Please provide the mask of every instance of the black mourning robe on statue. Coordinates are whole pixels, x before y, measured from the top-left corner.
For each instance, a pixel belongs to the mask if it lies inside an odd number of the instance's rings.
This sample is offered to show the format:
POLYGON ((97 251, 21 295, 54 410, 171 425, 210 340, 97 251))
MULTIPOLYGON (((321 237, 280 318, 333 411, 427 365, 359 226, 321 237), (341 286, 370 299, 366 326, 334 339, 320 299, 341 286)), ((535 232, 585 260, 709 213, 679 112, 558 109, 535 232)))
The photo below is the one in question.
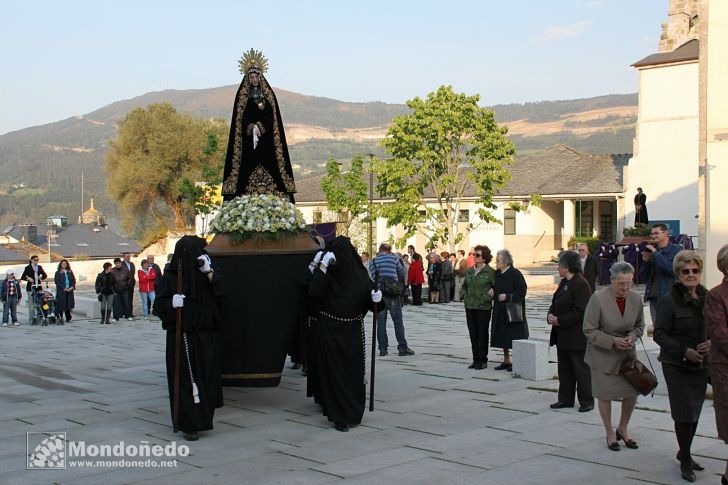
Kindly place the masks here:
POLYGON ((185 295, 182 311, 182 332, 187 341, 186 350, 184 337, 181 342, 180 381, 180 404, 177 428, 186 433, 213 429, 214 409, 223 405, 221 374, 221 327, 222 321, 218 299, 223 293, 221 276, 215 271, 211 281, 198 270, 197 257, 204 253, 205 240, 194 236, 184 236, 177 244, 169 269, 164 273, 154 305, 156 315, 161 319, 163 328, 167 331, 166 342, 166 363, 171 412, 173 412, 176 323, 176 311, 172 306, 172 296, 177 293, 178 269, 181 261, 183 280, 181 293, 185 295), (190 368, 199 393, 200 403, 194 403, 190 368))
POLYGON ((649 224, 649 219, 648 212, 646 204, 647 199, 645 193, 639 193, 634 197, 635 213, 635 217, 634 221, 635 225, 640 224, 649 224))
POLYGON ((361 423, 365 405, 365 374, 364 317, 371 306, 371 294, 372 285, 367 270, 361 265, 359 255, 346 237, 338 236, 326 248, 335 253, 336 261, 325 273, 318 268, 314 270, 309 283, 309 295, 317 301, 318 317, 313 324, 316 328, 312 333, 309 363, 309 390, 330 422, 354 425, 361 423))
POLYGON ((282 121, 276 96, 264 77, 260 73, 260 98, 252 94, 257 90, 249 83, 249 75, 245 76, 237 92, 234 104, 223 176, 222 194, 225 201, 244 194, 268 194, 277 195, 294 202, 295 184, 282 121), (262 132, 254 149, 253 125, 257 125, 262 132))

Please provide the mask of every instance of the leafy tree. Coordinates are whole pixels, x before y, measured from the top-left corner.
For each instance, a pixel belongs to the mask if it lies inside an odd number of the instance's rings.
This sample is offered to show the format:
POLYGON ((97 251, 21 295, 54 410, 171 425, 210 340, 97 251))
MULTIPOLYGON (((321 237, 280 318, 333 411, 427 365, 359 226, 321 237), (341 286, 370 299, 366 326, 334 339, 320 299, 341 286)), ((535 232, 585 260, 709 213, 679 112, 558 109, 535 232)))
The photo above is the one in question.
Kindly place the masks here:
POLYGON ((341 231, 336 231, 354 239, 360 239, 361 228, 354 228, 355 222, 368 211, 368 185, 363 181, 364 161, 360 155, 352 159, 350 168, 342 173, 341 163, 331 157, 327 162, 326 167, 327 172, 321 183, 321 187, 326 197, 328 210, 337 213, 337 221, 341 231))
POLYGON ((117 137, 111 141, 107 155, 108 187, 109 194, 119 203, 122 215, 122 223, 127 230, 139 235, 150 227, 186 230, 194 220, 195 192, 190 190, 191 180, 202 180, 204 175, 221 172, 222 163, 219 149, 227 144, 217 140, 226 140, 227 127, 225 121, 196 119, 186 114, 178 113, 170 103, 163 103, 132 110, 119 125, 117 137))
POLYGON ((460 212, 464 198, 474 193, 480 208, 476 214, 481 221, 498 221, 490 211, 496 207, 492 199, 495 191, 511 178, 506 166, 514 159, 515 148, 506 136, 507 128, 497 124, 492 110, 478 106, 479 95, 469 96, 454 92, 451 86, 441 86, 424 100, 417 97, 406 103, 413 113, 395 117, 382 144, 392 158, 373 160, 372 168, 377 178, 377 190, 381 196, 394 198, 392 202, 378 206, 378 215, 387 219, 388 226, 402 225, 406 234, 396 242, 403 245, 405 240, 418 232, 429 237, 428 246, 447 245, 453 253, 465 236, 478 225, 471 222, 459 223, 460 212), (418 212, 425 210, 425 222, 418 212))

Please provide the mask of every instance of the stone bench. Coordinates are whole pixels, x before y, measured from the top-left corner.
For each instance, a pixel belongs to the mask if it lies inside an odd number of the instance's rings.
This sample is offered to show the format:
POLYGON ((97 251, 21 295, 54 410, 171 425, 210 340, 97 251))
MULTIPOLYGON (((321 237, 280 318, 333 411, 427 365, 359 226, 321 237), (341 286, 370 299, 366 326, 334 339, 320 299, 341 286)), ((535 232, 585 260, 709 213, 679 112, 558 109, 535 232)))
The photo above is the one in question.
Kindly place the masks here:
POLYGON ((529 380, 539 381, 552 379, 556 374, 556 365, 549 362, 549 342, 539 339, 522 339, 513 341, 513 374, 517 375, 521 378, 529 380))
POLYGON ((88 318, 95 318, 100 317, 100 303, 96 297, 75 296, 74 300, 75 302, 75 307, 73 311, 74 314, 84 314, 88 318))

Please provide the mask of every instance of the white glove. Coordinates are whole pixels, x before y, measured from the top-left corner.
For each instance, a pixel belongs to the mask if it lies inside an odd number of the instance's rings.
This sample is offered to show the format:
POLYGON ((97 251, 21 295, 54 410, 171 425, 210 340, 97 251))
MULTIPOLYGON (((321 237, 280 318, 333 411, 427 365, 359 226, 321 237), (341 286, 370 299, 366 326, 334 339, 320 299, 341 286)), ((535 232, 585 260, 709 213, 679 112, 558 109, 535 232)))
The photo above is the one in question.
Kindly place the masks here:
POLYGON ((382 298, 382 292, 379 290, 372 290, 371 292, 371 296, 372 302, 377 303, 381 302, 382 298))
POLYGON ((309 265, 310 270, 312 274, 316 267, 318 267, 324 253, 323 251, 318 251, 315 256, 313 260, 309 265))
POLYGON ((198 268, 203 274, 207 274, 208 273, 212 270, 211 267, 211 261, 209 256, 205 254, 198 256, 197 260, 201 262, 201 265, 198 266, 198 268))
POLYGON ((172 307, 176 309, 177 308, 182 308, 184 305, 184 301, 185 295, 183 294, 174 294, 172 300, 172 307))
POLYGON ((321 265, 322 264, 327 268, 332 264, 336 264, 336 259, 334 253, 332 252, 327 252, 323 257, 321 261, 321 265))

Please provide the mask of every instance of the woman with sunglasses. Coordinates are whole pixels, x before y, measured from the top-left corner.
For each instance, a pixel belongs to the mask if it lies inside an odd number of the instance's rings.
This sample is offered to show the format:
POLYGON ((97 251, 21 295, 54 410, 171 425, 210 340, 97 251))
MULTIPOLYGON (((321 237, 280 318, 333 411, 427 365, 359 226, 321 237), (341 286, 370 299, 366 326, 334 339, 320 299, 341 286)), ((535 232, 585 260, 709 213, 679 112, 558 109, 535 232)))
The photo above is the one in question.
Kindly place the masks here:
POLYGON ((461 295, 465 304, 466 318, 471 344, 473 360, 469 368, 479 370, 487 368, 488 354, 488 331, 492 308, 492 303, 494 292, 495 272, 488 264, 492 259, 491 251, 487 246, 479 245, 474 248, 474 265, 467 270, 461 291, 461 295))
POLYGON ((672 417, 679 449, 677 456, 680 466, 682 478, 692 482, 696 480, 694 470, 704 470, 691 456, 691 446, 705 398, 708 379, 707 357, 711 346, 707 331, 703 310, 707 290, 699 283, 704 263, 696 251, 683 250, 676 255, 673 262, 673 268, 677 281, 673 285, 669 293, 659 301, 654 331, 654 340, 660 347, 659 360, 662 364, 663 374, 667 385, 672 417))

